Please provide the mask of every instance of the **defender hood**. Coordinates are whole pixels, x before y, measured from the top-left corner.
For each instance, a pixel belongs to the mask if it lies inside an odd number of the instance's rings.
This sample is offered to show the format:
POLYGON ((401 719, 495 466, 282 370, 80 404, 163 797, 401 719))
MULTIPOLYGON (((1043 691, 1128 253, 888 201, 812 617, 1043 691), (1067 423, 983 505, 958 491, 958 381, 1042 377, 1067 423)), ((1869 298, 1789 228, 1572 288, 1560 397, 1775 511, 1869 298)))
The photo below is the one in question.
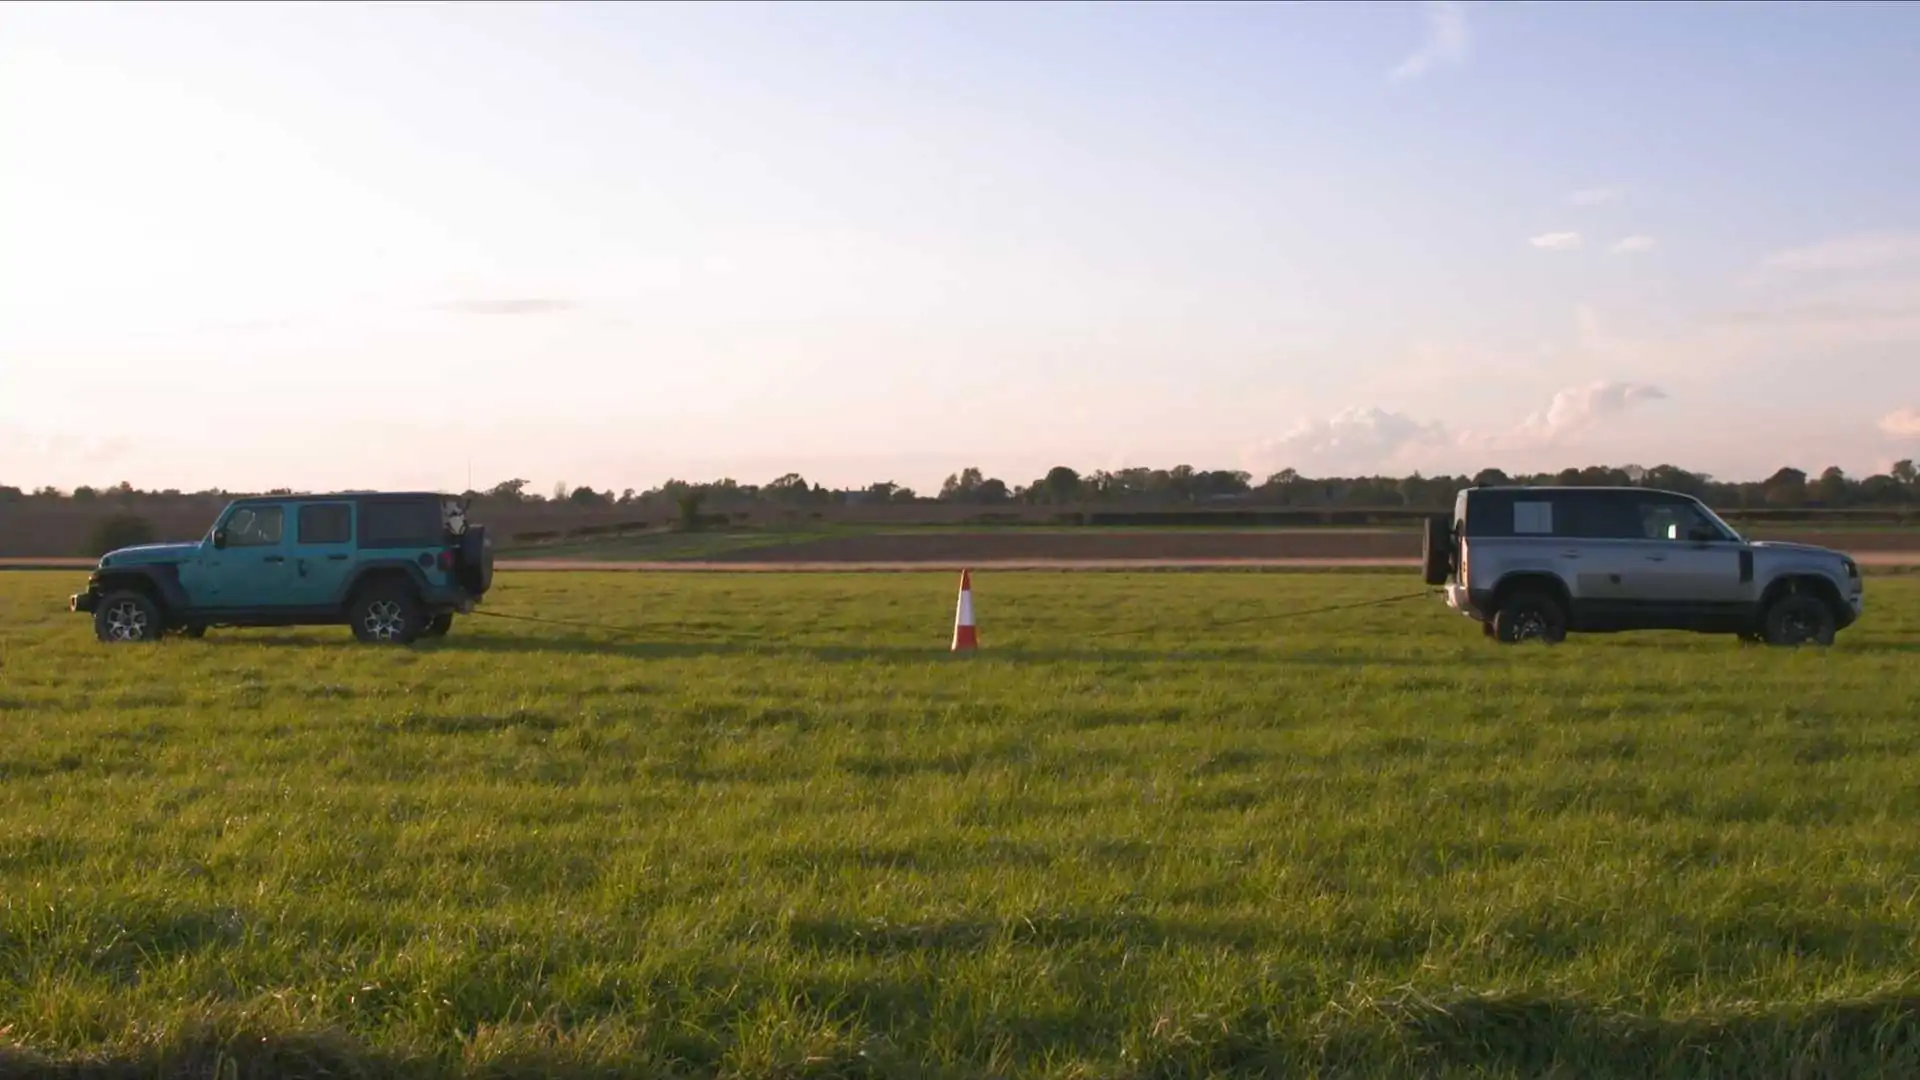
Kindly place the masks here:
POLYGON ((198 542, 180 543, 176 542, 140 545, 117 549, 102 557, 100 566, 145 565, 180 562, 196 554, 201 547, 198 542))
POLYGON ((1804 554, 1836 558, 1845 557, 1844 553, 1831 548, 1808 544, 1784 541, 1751 541, 1750 546, 1757 549, 1787 553, 1804 554))

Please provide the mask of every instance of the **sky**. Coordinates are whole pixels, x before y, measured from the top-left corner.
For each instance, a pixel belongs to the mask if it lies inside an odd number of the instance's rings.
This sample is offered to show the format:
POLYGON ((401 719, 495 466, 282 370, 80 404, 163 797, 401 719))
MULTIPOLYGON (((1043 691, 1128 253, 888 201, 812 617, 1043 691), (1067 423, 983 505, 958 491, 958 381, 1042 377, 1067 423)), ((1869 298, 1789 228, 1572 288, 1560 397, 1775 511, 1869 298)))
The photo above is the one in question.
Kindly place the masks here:
POLYGON ((969 464, 1020 484, 1063 462, 1085 471, 1144 465, 1346 474, 1669 463, 1737 480, 1788 466, 1869 474, 1920 450, 1920 6, 1826 3, 696 4, 12 3, 0 7, 0 483, 205 488, 483 487, 508 478, 643 490, 671 478, 764 482, 792 470, 832 487, 890 480, 927 491, 969 464))

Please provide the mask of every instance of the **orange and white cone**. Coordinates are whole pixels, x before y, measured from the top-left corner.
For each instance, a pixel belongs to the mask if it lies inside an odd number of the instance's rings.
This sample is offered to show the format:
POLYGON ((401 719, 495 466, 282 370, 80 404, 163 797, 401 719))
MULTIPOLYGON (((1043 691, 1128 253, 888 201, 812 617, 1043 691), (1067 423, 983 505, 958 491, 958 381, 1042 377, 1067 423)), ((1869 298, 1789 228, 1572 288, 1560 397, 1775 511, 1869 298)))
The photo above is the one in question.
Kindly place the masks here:
POLYGON ((970 651, 978 648, 977 632, 975 624, 971 588, 970 570, 963 570, 959 590, 951 651, 970 651))

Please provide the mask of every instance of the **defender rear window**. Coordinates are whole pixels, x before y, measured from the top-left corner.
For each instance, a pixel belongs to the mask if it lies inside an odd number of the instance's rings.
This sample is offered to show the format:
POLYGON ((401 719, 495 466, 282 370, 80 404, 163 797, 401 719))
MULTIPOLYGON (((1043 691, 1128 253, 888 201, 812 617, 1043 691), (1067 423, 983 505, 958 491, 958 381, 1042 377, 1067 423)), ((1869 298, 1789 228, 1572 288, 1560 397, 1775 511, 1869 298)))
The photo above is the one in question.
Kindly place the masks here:
POLYGON ((435 501, 410 500, 382 502, 363 502, 360 507, 359 522, 360 546, 366 548, 410 548, 438 546, 442 541, 443 526, 439 505, 435 501))

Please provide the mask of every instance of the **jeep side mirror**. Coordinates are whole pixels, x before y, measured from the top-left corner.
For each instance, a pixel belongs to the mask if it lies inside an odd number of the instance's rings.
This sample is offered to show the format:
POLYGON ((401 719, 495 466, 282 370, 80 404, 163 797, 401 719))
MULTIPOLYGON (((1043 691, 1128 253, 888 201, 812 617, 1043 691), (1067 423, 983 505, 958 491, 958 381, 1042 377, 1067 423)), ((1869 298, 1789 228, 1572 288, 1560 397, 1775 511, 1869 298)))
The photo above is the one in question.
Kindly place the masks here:
POLYGON ((215 549, 224 549, 227 543, 227 532, 223 529, 216 529, 212 535, 212 544, 215 549))

